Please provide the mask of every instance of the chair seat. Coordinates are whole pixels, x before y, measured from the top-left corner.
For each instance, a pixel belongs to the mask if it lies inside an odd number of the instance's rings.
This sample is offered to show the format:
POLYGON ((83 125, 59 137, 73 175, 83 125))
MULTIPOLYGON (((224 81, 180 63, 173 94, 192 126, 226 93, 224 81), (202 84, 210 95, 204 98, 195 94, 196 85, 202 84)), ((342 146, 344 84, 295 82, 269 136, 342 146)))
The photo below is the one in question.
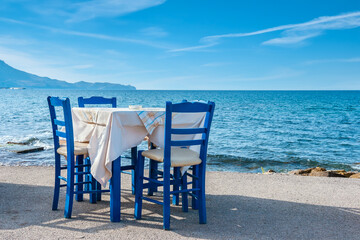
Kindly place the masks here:
MULTIPOLYGON (((199 157, 199 153, 196 152, 186 148, 172 148, 171 151, 171 166, 174 167, 182 167, 186 166, 197 165, 201 163, 202 161, 199 157)), ((145 151, 142 152, 142 156, 146 157, 159 162, 163 162, 164 156, 164 149, 158 148, 160 149, 153 149, 145 151)))
MULTIPOLYGON (((87 148, 89 143, 75 142, 74 143, 74 155, 88 155, 88 150, 87 148)), ((59 145, 61 146, 57 149, 57 153, 66 157, 67 156, 67 152, 66 141, 65 144, 59 145)))

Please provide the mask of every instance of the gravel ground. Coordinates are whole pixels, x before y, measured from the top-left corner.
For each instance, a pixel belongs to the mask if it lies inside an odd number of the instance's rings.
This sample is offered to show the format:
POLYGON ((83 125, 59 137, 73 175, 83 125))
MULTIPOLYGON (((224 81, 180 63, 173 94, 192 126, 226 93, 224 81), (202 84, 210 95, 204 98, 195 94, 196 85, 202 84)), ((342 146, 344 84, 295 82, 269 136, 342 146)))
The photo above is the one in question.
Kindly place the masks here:
POLYGON ((53 188, 54 169, 50 167, 14 167, 0 166, 0 239, 7 239, 181 239, 185 238, 204 239, 360 239, 360 179, 308 177, 279 174, 270 175, 224 172, 207 172, 207 224, 203 225, 198 224, 198 212, 190 209, 188 213, 183 213, 180 206, 172 206, 171 211, 171 231, 162 230, 162 207, 151 203, 144 203, 143 219, 135 221, 133 217, 134 207, 134 196, 129 192, 130 180, 129 175, 123 175, 122 180, 123 189, 122 196, 122 214, 120 223, 110 223, 109 218, 109 195, 103 195, 103 201, 94 204, 90 204, 86 195, 83 202, 74 202, 73 219, 63 219, 65 192, 61 193, 58 211, 51 211, 53 188))

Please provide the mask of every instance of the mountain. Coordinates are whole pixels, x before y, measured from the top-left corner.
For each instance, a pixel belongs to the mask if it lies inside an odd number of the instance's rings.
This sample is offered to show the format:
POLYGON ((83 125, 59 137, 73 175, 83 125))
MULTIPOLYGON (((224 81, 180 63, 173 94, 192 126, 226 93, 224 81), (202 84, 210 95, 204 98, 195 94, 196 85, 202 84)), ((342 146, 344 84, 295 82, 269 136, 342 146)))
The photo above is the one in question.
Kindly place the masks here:
POLYGON ((49 88, 56 89, 71 89, 94 90, 136 90, 135 86, 101 82, 91 83, 82 81, 74 83, 53 79, 46 77, 42 77, 19 70, 7 65, 4 61, 0 60, 0 88, 38 88, 45 89, 49 88))

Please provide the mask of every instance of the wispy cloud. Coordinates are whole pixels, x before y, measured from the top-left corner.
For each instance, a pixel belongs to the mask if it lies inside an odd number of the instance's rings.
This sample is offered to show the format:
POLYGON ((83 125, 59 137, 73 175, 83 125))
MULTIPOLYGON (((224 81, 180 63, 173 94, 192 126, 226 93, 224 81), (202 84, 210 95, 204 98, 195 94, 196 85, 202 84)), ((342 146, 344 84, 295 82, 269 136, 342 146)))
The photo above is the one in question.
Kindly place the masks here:
POLYGON ((148 46, 161 49, 170 49, 170 46, 166 46, 165 44, 161 43, 154 42, 137 39, 113 36, 102 34, 83 32, 58 28, 50 27, 31 23, 7 18, 1 18, 0 16, 0 21, 5 22, 22 25, 42 29, 56 33, 67 35, 77 36, 97 39, 104 40, 119 42, 123 42, 136 44, 148 46))
POLYGON ((303 73, 299 71, 289 70, 285 70, 275 73, 271 73, 267 75, 262 76, 248 77, 238 76, 240 77, 233 77, 229 79, 233 79, 236 82, 245 82, 260 81, 264 81, 280 79, 285 79, 294 77, 302 75, 303 73))
POLYGON ((104 18, 121 16, 160 5, 166 2, 166 0, 87 0, 83 1, 65 0, 50 1, 46 0, 33 0, 29 1, 25 0, 1 0, 0 8, 4 9, 10 4, 14 4, 14 2, 18 2, 26 9, 37 14, 49 17, 60 17, 67 22, 80 22, 89 20, 100 17, 104 18))
POLYGON ((262 43, 268 45, 279 45, 292 44, 299 43, 307 39, 315 37, 324 34, 325 31, 330 30, 336 30, 356 28, 360 26, 360 11, 356 12, 347 13, 334 16, 325 16, 319 17, 307 22, 296 24, 289 24, 260 30, 252 32, 244 33, 235 33, 209 36, 205 37, 200 40, 200 45, 190 47, 168 50, 172 52, 195 51, 201 49, 208 48, 219 44, 221 39, 231 38, 235 38, 246 37, 269 33, 273 32, 282 31, 281 37, 268 40, 262 43))
POLYGON ((34 42, 33 41, 33 40, 26 39, 22 39, 16 38, 12 36, 8 35, 0 35, 0 44, 5 45, 28 45, 34 42))
POLYGON ((317 32, 313 32, 315 33, 311 33, 307 34, 306 33, 296 34, 289 34, 288 36, 284 37, 277 38, 271 39, 262 43, 262 44, 267 45, 283 45, 296 44, 302 42, 307 39, 315 37, 321 35, 321 33, 317 32))
POLYGON ((211 62, 209 63, 203 64, 200 66, 205 67, 218 67, 228 65, 232 63, 224 62, 211 62))
POLYGON ((347 58, 329 59, 325 59, 313 60, 305 62, 306 65, 318 64, 325 63, 360 63, 360 57, 355 57, 353 58, 347 58))
MULTIPOLYGON (((183 48, 172 49, 168 51, 170 52, 180 52, 193 51, 197 51, 217 45, 219 43, 216 41, 210 41, 207 43, 195 46, 183 48)), ((205 42, 207 41, 202 41, 205 42)))
POLYGON ((140 32, 141 33, 146 36, 154 37, 158 38, 165 37, 169 34, 166 31, 159 27, 149 27, 147 28, 141 29, 140 32))
POLYGON ((0 55, 1 59, 11 66, 20 70, 40 76, 44 76, 52 78, 72 82, 82 81, 96 82, 105 80, 109 82, 120 83, 121 80, 123 84, 125 79, 119 79, 115 74, 130 68, 132 67, 116 59, 112 59, 100 52, 95 56, 87 55, 72 49, 57 49, 62 54, 56 55, 56 51, 52 54, 46 51, 35 52, 31 50, 4 47, 0 46, 0 55), (88 62, 88 64, 78 64, 83 62, 88 62), (72 58, 67 57, 71 54, 72 58))
MULTIPOLYGON (((52 59, 48 58, 44 58, 43 56, 36 56, 34 54, 24 51, 17 50, 0 46, 0 53, 1 59, 11 66, 24 71, 41 76, 46 76, 51 78, 67 79, 63 76, 70 77, 66 75, 66 71, 59 70, 58 64, 57 60, 52 59)), ((66 78, 71 79, 72 78, 66 78)))
POLYGON ((77 65, 71 67, 74 69, 87 69, 92 68, 95 66, 92 64, 85 64, 81 65, 77 65))
POLYGON ((73 4, 73 6, 76 10, 75 12, 69 20, 71 22, 78 22, 88 20, 99 17, 111 17, 123 15, 134 12, 142 10, 148 8, 163 4, 167 0, 92 0, 73 4))
POLYGON ((201 77, 200 75, 185 75, 161 77, 152 77, 151 74, 146 78, 144 78, 142 82, 138 82, 136 86, 140 89, 154 89, 155 85, 157 90, 175 90, 198 89, 202 89, 195 86, 198 84, 203 86, 203 83, 200 81, 201 77), (190 88, 188 87, 191 86, 190 88))

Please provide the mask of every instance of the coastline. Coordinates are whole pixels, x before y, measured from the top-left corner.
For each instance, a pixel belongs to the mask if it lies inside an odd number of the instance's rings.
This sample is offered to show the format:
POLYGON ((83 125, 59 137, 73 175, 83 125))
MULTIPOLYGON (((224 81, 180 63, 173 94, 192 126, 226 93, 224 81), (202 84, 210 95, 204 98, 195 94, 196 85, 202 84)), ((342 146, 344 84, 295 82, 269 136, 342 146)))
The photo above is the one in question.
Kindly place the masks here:
POLYGON ((198 225, 198 212, 190 209, 188 213, 183 213, 180 206, 172 206, 171 231, 162 231, 161 207, 148 203, 144 205, 144 219, 136 222, 133 218, 134 198, 129 192, 130 178, 126 175, 122 176, 123 191, 122 196, 122 222, 113 224, 109 220, 109 196, 105 195, 102 201, 95 204, 90 204, 86 195, 84 202, 74 202, 74 211, 72 219, 63 219, 64 199, 64 191, 60 194, 59 211, 51 211, 51 207, 53 188, 54 167, 16 166, 0 166, 0 239, 16 239, 20 238, 35 239, 60 239, 64 238, 81 239, 112 239, 116 238, 129 239, 188 238, 205 239, 354 239, 358 237, 359 231, 357 225, 360 219, 360 203, 358 199, 360 192, 360 179, 307 177, 285 174, 262 174, 227 172, 207 172, 207 207, 208 223, 204 225, 198 225))

